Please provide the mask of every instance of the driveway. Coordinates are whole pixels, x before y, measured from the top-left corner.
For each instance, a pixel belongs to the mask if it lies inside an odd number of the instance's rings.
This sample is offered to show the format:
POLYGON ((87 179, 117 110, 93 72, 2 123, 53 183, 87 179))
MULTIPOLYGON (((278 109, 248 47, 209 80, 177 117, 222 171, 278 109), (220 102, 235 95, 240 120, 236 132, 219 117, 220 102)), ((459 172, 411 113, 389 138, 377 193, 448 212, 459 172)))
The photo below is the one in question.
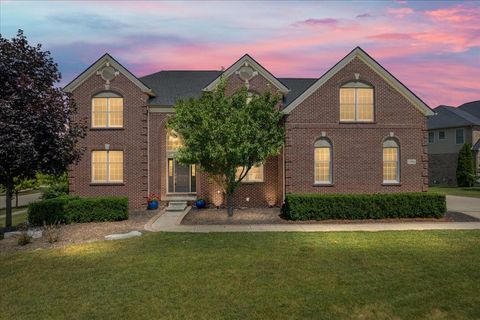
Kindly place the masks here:
POLYGON ((464 213, 474 217, 480 219, 480 198, 466 197, 453 196, 447 195, 447 210, 452 211, 464 213))
MULTIPOLYGON (((25 206, 37 200, 41 197, 41 193, 33 193, 31 194, 26 194, 24 195, 20 194, 19 197, 18 205, 21 206, 25 206)), ((6 198, 4 195, 0 196, 0 209, 4 209, 6 206, 6 198)), ((13 208, 15 205, 15 199, 13 196, 12 204, 13 208)))

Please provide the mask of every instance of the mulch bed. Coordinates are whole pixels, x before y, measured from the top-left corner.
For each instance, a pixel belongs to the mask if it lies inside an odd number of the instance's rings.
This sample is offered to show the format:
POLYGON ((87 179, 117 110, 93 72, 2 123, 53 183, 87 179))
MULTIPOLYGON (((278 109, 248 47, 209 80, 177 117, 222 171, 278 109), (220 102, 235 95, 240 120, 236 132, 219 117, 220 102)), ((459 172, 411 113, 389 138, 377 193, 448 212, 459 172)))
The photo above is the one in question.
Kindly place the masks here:
POLYGON ((445 217, 440 219, 430 218, 389 219, 347 220, 326 220, 318 221, 314 220, 302 221, 294 221, 283 219, 279 208, 251 208, 235 209, 233 217, 229 218, 225 209, 202 209, 192 208, 182 221, 183 225, 224 225, 222 224, 233 225, 260 224, 342 224, 365 223, 392 223, 415 222, 471 222, 480 220, 465 214, 457 212, 448 212, 445 217))
POLYGON ((128 220, 111 222, 102 222, 80 223, 60 226, 60 234, 59 241, 51 244, 47 240, 44 234, 43 238, 36 239, 32 239, 32 243, 23 246, 17 245, 17 238, 12 238, 0 240, 0 251, 32 250, 37 249, 62 247, 70 244, 81 243, 104 240, 104 236, 115 233, 124 233, 136 230, 145 233, 144 227, 147 222, 161 210, 161 208, 158 210, 150 210, 134 212, 130 212, 128 220))

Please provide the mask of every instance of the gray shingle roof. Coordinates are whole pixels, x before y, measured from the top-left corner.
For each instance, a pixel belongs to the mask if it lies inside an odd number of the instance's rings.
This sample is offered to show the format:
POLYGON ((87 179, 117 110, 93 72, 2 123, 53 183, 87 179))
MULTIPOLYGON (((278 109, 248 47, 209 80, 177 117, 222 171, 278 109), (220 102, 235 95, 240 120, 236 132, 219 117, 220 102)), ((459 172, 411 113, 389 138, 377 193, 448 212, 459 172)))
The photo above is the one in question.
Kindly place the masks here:
POLYGON ((473 115, 458 108, 447 106, 440 106, 434 109, 436 114, 428 118, 428 129, 435 129, 457 127, 477 125, 480 125, 480 118, 473 115))
POLYGON ((463 104, 460 106, 458 108, 473 115, 478 118, 480 118, 480 100, 476 100, 478 101, 474 101, 463 104))
MULTIPOLYGON (((200 97, 202 90, 222 73, 221 71, 162 71, 139 78, 143 83, 153 90, 156 96, 149 99, 148 105, 166 106, 170 106, 174 105, 176 101, 181 99, 196 98, 200 97)), ((317 79, 313 78, 278 78, 278 80, 284 84, 290 89, 283 102, 284 106, 289 104, 311 85, 317 79)))

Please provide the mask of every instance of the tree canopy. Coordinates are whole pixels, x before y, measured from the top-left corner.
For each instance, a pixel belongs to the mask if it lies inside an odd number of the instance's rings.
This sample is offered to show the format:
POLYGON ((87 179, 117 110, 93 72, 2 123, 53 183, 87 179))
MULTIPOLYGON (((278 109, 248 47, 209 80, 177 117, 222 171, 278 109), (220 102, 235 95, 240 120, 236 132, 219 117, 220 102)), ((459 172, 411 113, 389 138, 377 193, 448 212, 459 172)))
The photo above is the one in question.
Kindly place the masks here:
POLYGON ((180 163, 187 164, 199 164, 202 171, 206 172, 224 191, 226 196, 229 215, 233 214, 232 195, 253 166, 264 163, 267 158, 278 154, 284 142, 284 130, 281 124, 282 114, 277 107, 280 96, 267 92, 260 94, 252 94, 244 87, 230 96, 225 95, 226 82, 224 78, 212 92, 204 92, 200 98, 177 102, 175 106, 175 115, 169 119, 167 127, 179 134, 183 141, 183 146, 179 150, 177 158, 180 163), (238 174, 236 168, 241 168, 238 174))

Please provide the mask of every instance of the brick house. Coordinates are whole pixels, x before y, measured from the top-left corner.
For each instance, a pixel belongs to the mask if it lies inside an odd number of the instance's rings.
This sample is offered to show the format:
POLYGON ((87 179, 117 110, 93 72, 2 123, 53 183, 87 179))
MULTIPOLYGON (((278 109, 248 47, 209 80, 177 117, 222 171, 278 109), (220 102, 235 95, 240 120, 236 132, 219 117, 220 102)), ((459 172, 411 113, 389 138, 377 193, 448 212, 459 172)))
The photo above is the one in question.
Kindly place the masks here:
POLYGON ((435 115, 429 118, 428 124, 429 132, 428 138, 429 164, 429 177, 431 185, 442 184, 456 185, 456 170, 459 150, 466 142, 472 146, 472 150, 476 172, 480 177, 480 101, 473 101, 461 105, 457 107, 445 106, 440 106, 435 109, 435 115))
POLYGON ((89 129, 86 138, 79 144, 87 150, 80 162, 70 169, 70 191, 78 196, 128 195, 132 208, 144 208, 146 195, 153 192, 159 194, 162 200, 192 200, 200 196, 216 206, 222 205, 224 199, 220 190, 196 165, 186 166, 177 163, 174 156, 182 140, 165 129, 165 121, 173 112, 176 100, 201 96, 202 91, 214 88, 222 75, 227 81, 227 92, 232 93, 245 84, 251 93, 260 93, 268 90, 280 92, 283 98, 281 108, 285 116, 286 141, 280 154, 267 160, 264 164, 252 169, 237 191, 234 201, 234 205, 259 207, 281 205, 286 193, 377 193, 426 191, 428 187, 427 116, 434 114, 430 108, 358 46, 319 78, 277 78, 250 56, 245 55, 224 71, 162 71, 137 78, 107 53, 64 88, 65 92, 71 92, 77 103, 80 118, 87 118, 89 129))

